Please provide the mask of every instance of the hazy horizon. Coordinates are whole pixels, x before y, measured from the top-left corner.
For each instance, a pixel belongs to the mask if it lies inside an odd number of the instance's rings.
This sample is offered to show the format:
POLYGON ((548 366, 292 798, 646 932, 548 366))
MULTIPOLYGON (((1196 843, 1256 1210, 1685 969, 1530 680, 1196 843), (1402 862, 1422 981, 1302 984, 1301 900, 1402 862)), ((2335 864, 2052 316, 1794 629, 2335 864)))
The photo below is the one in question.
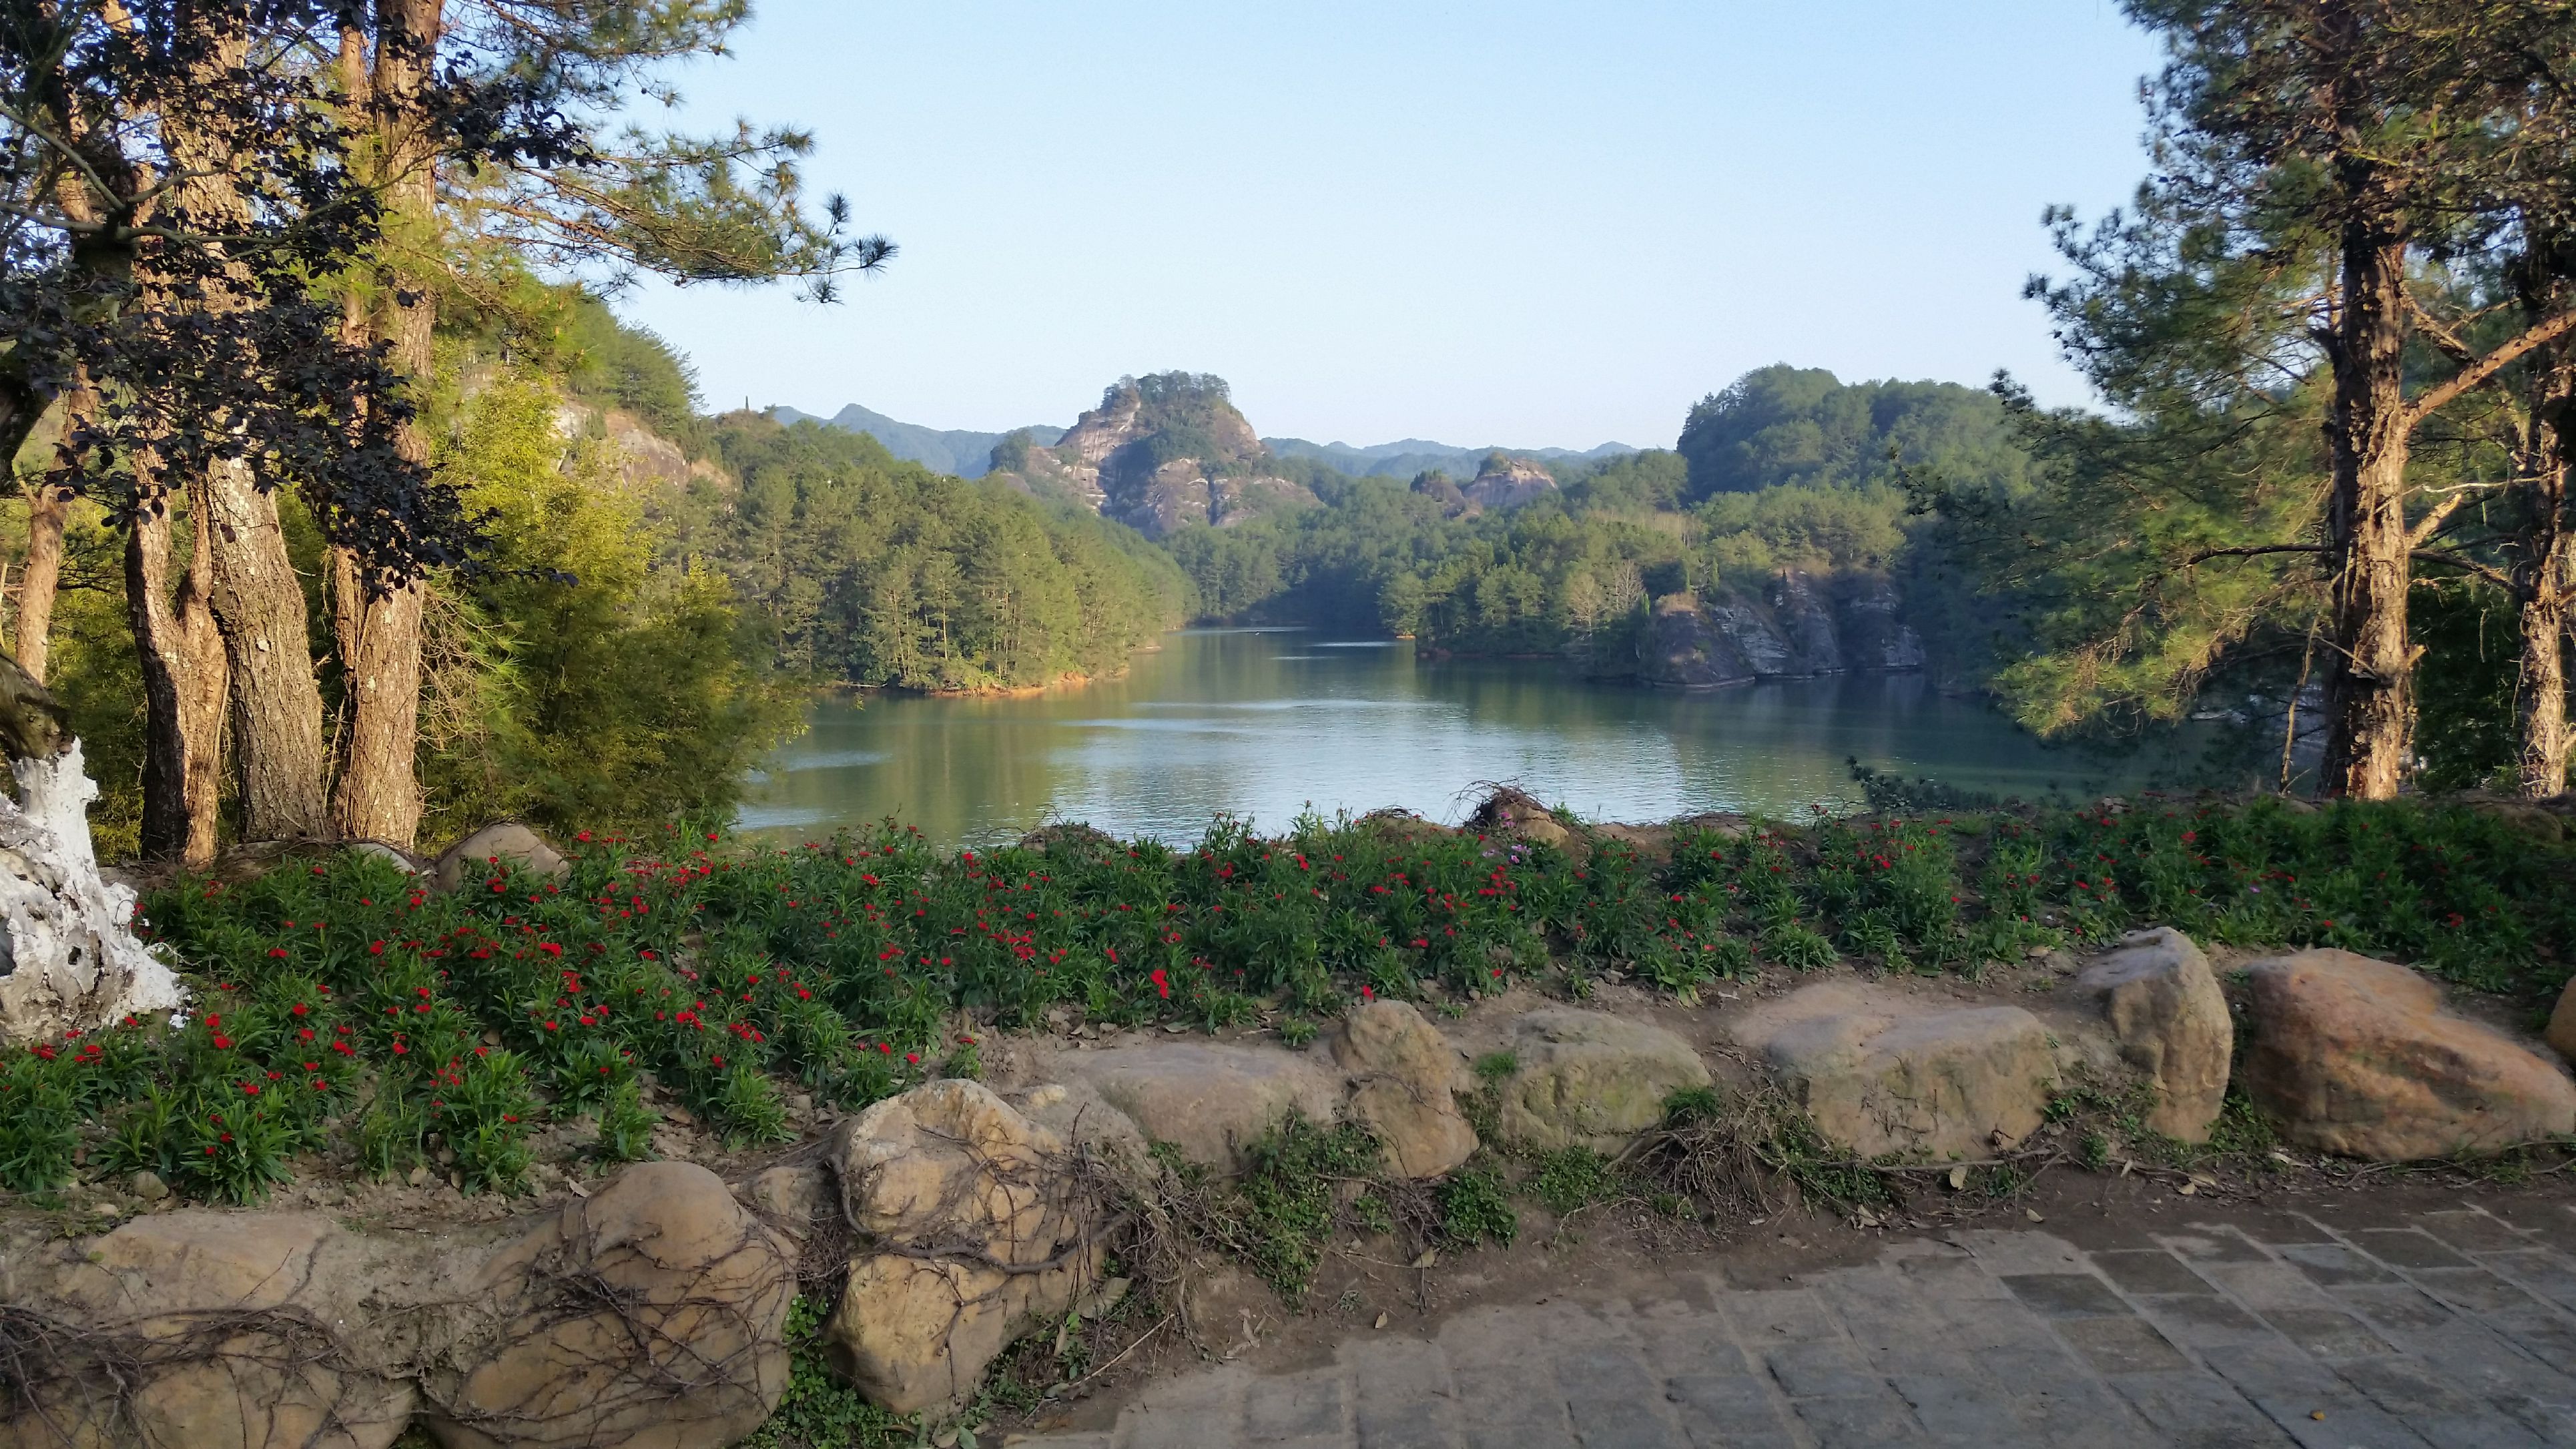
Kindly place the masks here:
POLYGON ((1276 11, 1132 3, 1075 11, 1031 4, 969 4, 878 14, 816 0, 767 0, 732 57, 684 71, 692 125, 794 121, 816 133, 808 189, 847 195, 857 228, 893 235, 903 254, 827 308, 772 290, 639 284, 616 304, 690 355, 710 407, 786 405, 827 419, 850 403, 926 428, 987 431, 1072 421, 1116 376, 1177 368, 1221 374, 1260 433, 1366 447, 1408 437, 1472 447, 1669 446, 1691 401, 1771 361, 1831 369, 1847 381, 1892 377, 1977 383, 2007 367, 2051 402, 2085 397, 2020 285, 2055 260, 2037 218, 2054 201, 2095 214, 2126 199, 2145 169, 2135 83, 2157 56, 2111 5, 2016 0, 1959 10, 1842 0, 1783 15, 1668 4, 1502 5, 1476 11, 1330 5, 1276 11))

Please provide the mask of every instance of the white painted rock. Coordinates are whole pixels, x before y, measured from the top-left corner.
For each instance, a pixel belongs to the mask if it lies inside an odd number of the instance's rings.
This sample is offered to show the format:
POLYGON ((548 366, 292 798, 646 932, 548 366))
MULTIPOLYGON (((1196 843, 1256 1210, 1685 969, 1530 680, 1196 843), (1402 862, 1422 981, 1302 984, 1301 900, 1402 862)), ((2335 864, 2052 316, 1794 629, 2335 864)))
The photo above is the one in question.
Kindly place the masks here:
POLYGON ((59 1038, 71 1030, 92 1031, 125 1019, 167 1014, 185 1004, 185 992, 172 969, 131 930, 136 898, 131 888, 101 878, 84 813, 98 789, 85 773, 81 745, 75 739, 63 753, 48 759, 23 759, 13 765, 22 804, 0 797, 0 926, 5 926, 5 949, 0 949, 0 1042, 20 1044, 59 1038))

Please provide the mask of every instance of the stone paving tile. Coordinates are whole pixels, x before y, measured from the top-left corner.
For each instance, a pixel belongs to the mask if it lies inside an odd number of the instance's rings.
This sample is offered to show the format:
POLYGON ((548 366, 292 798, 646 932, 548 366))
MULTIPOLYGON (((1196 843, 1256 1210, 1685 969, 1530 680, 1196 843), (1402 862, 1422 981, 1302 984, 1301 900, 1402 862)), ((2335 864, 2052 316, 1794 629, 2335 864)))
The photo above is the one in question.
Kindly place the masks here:
POLYGON ((2232 1344, 2268 1340, 2275 1331, 2249 1311, 2215 1295, 2163 1295, 2139 1298, 2145 1314, 2159 1325, 2174 1343, 2203 1352, 2220 1350, 2232 1344))
POLYGON ((2303 1445, 2313 1449, 2521 1449, 2576 1441, 2576 1259, 2544 1237, 2472 1207, 2426 1213, 2395 1227, 2342 1205, 2329 1215, 2266 1213, 2125 1232, 2086 1224, 2088 1251, 2040 1229, 1963 1231, 1948 1242, 1901 1240, 1868 1265, 1815 1270, 1779 1287, 1734 1289, 1720 1275, 1686 1276, 1641 1299, 1488 1307, 1448 1319, 1435 1340, 1365 1333, 1343 1344, 1332 1367, 1270 1377, 1227 1366, 1152 1384, 1121 1413, 1116 1432, 1019 1438, 1032 1449, 1176 1449, 1239 1444, 1267 1449, 1820 1449, 1841 1445, 1938 1444, 2004 1449, 2303 1445))
POLYGON ((2214 1291, 2208 1283, 2165 1248, 2156 1248, 2102 1251, 2092 1255, 2092 1265, 2125 1292, 2132 1294, 2206 1294, 2214 1291))
POLYGON ((2385 1284, 2402 1282, 2399 1275, 2361 1252, 2340 1244, 2301 1244, 2284 1246, 2280 1255, 2313 1282, 2323 1287, 2337 1287, 2356 1283, 2385 1284))
POLYGON ((2502 1219, 2475 1207, 2421 1214, 2414 1224, 2454 1248, 2470 1253, 2483 1254, 2522 1249, 2532 1245, 2529 1235, 2502 1219))
POLYGON ((2359 1319, 2348 1313, 2329 1308, 2283 1308, 2264 1311, 2262 1316, 2278 1332, 2313 1357, 2331 1360, 2372 1356, 2391 1352, 2390 1346, 2359 1319))
POLYGON ((2293 1443, 2271 1420, 2232 1387, 2210 1375, 2189 1371, 2111 1375, 2111 1385, 2164 1442, 2188 1449, 2262 1449, 2266 1446, 2282 1449, 2293 1443))
POLYGON ((1664 1393, 1693 1449, 1716 1449, 1720 1446, 1795 1445, 1785 1412, 1771 1383, 1751 1374, 1688 1374, 1669 1378, 1664 1393))

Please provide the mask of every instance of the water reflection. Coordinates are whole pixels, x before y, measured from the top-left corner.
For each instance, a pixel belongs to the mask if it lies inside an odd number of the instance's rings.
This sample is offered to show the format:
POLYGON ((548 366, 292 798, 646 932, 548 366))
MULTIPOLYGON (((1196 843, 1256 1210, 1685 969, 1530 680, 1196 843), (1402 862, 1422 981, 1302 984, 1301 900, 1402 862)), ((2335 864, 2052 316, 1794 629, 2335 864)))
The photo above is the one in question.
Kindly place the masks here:
POLYGON ((1022 699, 935 699, 889 695, 816 703, 811 732, 763 763, 738 821, 743 828, 810 835, 895 814, 947 844, 1009 839, 1048 820, 1082 820, 1119 834, 1190 840, 1221 810, 1279 827, 1308 803, 1326 811, 1399 805, 1438 819, 1458 819, 1481 781, 1511 781, 1595 819, 1651 819, 1713 808, 1788 814, 1853 795, 1845 758, 1981 790, 2034 794, 2107 788, 2097 766, 2044 749, 1980 702, 1941 697, 1919 676, 1858 676, 1689 694, 1587 685, 1548 661, 1426 661, 1403 641, 1309 639, 1291 630, 1208 630, 1171 635, 1124 679, 1022 699))

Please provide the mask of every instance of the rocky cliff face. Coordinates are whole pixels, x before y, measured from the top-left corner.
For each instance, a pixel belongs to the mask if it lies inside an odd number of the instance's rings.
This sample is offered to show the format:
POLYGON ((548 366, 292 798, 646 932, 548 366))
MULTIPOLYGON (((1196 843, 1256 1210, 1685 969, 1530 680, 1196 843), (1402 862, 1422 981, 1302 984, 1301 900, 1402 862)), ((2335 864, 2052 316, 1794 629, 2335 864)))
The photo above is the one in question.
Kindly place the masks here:
POLYGON ((1121 380, 1051 448, 1027 447, 1024 457, 1005 457, 1001 447, 995 450, 994 475, 1028 492, 1068 498, 1156 538, 1195 522, 1227 527, 1283 506, 1316 501, 1309 489, 1273 471, 1271 456, 1248 421, 1229 403, 1222 380, 1177 373, 1121 380))
POLYGON ((1888 581, 1872 575, 1827 579, 1799 570, 1780 570, 1756 597, 1732 595, 1711 600, 1680 593, 1657 601, 1640 644, 1638 676, 1647 683, 1690 689, 1713 688, 1765 679, 1814 677, 1848 672, 1896 672, 1923 668, 1925 661, 1921 639, 1901 618, 1901 601, 1888 581))
POLYGON ((1496 453, 1488 455, 1476 476, 1463 490, 1465 498, 1483 509, 1504 510, 1519 507, 1556 492, 1558 488, 1556 477, 1532 460, 1496 453))

